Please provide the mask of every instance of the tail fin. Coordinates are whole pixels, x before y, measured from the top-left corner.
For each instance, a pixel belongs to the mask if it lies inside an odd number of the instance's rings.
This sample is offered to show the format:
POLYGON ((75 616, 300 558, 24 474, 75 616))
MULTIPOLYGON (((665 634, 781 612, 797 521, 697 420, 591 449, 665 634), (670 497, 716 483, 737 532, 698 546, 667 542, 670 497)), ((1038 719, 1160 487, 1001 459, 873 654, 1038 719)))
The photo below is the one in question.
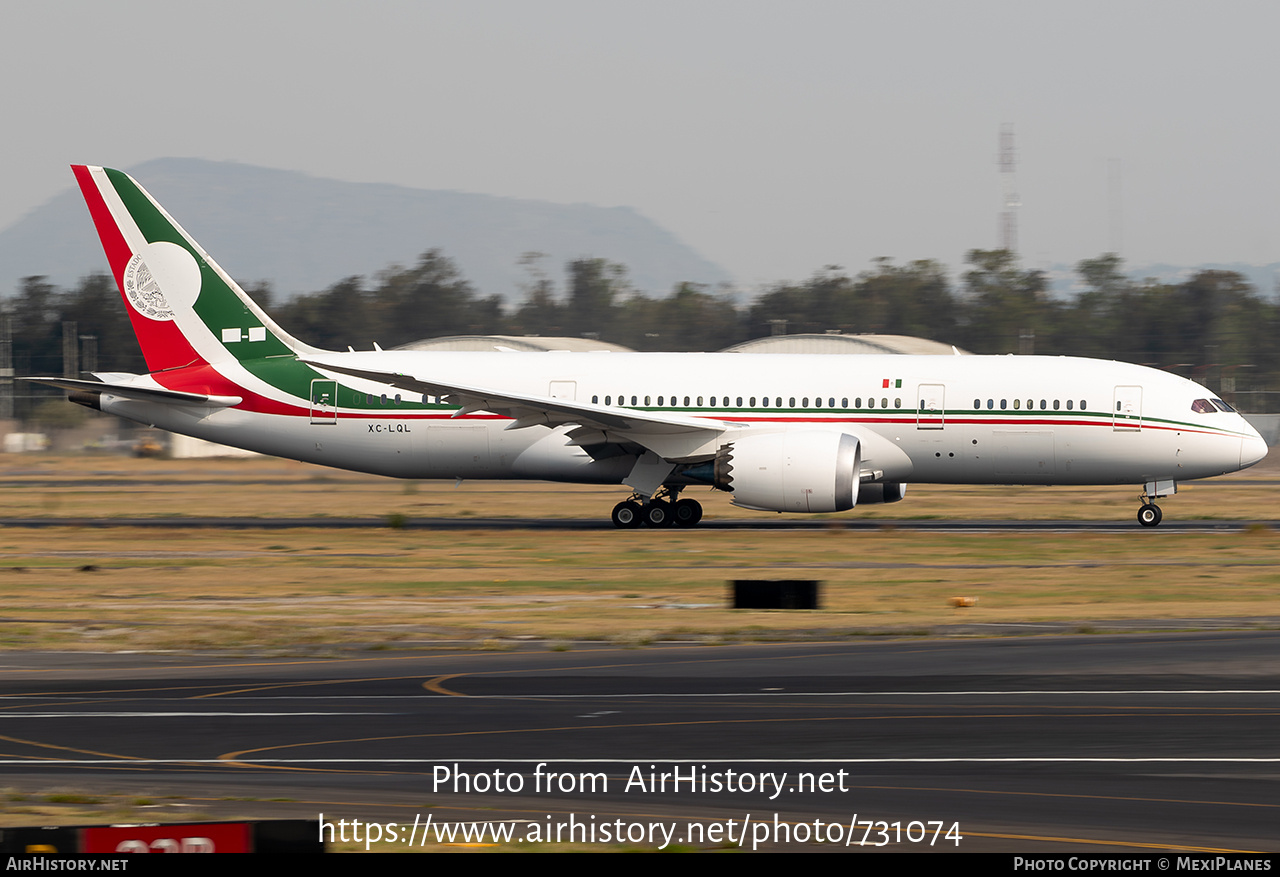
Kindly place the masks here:
POLYGON ((320 351, 301 343, 278 327, 144 189, 124 172, 92 166, 72 166, 98 232, 149 369, 154 372, 187 366, 320 351))

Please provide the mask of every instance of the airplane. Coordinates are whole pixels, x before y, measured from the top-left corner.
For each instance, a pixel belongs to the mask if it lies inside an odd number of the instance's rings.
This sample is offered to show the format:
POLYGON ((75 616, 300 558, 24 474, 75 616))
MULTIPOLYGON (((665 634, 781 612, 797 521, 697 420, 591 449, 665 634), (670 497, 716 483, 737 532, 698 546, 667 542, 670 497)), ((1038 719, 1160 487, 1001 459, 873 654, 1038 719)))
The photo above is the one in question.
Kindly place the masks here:
POLYGON ((1164 515, 1154 500, 1175 493, 1178 483, 1237 471, 1264 459, 1267 445, 1246 420, 1207 388, 1179 376, 1134 364, 1083 358, 1030 356, 772 355, 739 353, 463 352, 321 350, 297 340, 278 326, 136 181, 118 170, 72 166, 144 354, 149 374, 95 373, 95 379, 29 378, 68 390, 71 401, 148 425, 222 444, 338 468, 411 479, 534 479, 554 482, 624 485, 633 492, 611 510, 616 527, 695 526, 703 507, 681 493, 697 485, 729 492, 735 505, 761 511, 824 513, 904 499, 907 483, 1009 485, 1142 485, 1139 524, 1156 527, 1164 515))

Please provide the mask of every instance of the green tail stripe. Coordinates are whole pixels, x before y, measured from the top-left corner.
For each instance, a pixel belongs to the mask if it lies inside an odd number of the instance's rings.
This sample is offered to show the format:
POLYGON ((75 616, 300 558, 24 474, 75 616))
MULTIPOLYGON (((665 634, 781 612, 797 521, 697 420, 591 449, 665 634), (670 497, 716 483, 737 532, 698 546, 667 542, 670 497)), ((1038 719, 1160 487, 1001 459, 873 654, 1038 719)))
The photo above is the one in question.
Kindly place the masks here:
MULTIPOLYGON (((105 172, 135 223, 148 242, 169 242, 185 248, 196 260, 201 272, 201 290, 194 307, 195 312, 216 338, 220 338, 224 329, 264 329, 262 341, 240 341, 225 346, 228 352, 241 362, 271 356, 292 355, 292 349, 265 327, 263 323, 241 297, 243 293, 231 288, 201 254, 173 224, 171 220, 142 192, 125 173, 107 168, 105 172)), ((308 367, 298 365, 298 381, 319 376, 308 367)), ((308 392, 302 392, 302 398, 307 398, 308 392)))

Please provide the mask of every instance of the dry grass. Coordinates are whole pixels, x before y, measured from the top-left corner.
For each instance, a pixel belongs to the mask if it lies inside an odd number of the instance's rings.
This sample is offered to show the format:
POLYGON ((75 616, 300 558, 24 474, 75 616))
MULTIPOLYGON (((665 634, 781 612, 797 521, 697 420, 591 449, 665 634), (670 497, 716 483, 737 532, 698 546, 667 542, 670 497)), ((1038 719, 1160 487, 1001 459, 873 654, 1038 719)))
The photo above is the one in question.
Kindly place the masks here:
MULTIPOLYGON (((309 650, 339 643, 380 647, 444 641, 491 647, 521 636, 568 642, 593 639, 632 644, 672 638, 708 641, 915 631, 954 622, 1087 621, 1124 618, 1210 618, 1276 615, 1280 534, 1268 530, 1188 535, 1135 529, 1124 534, 923 534, 892 530, 850 532, 838 527, 806 531, 597 531, 307 529, 312 515, 442 517, 607 513, 621 489, 487 483, 413 485, 280 461, 139 461, 120 458, 51 458, 0 457, 1 516, 236 516, 299 517, 297 530, 150 530, 90 527, 0 530, 0 648, 309 650), (726 581, 737 578, 805 578, 825 582, 821 612, 750 612, 725 609, 726 581), (951 608, 955 595, 979 598, 973 608, 951 608)), ((1071 517, 1130 519, 1136 505, 1134 489, 921 488, 899 504, 857 513, 870 516, 1071 517)), ((1274 471, 1238 475, 1266 480, 1256 487, 1229 478, 1190 487, 1164 504, 1168 516, 1276 516, 1274 471)), ((708 495, 708 516, 755 516, 708 495)))

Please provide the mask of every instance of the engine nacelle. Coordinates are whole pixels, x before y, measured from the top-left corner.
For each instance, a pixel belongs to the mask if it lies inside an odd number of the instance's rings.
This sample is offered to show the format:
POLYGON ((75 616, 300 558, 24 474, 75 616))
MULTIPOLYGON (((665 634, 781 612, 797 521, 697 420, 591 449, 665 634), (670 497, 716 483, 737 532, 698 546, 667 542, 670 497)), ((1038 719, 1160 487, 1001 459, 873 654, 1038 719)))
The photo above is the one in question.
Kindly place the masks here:
POLYGON ((715 462, 714 486, 733 492, 733 504, 756 510, 800 512, 831 512, 852 509, 858 501, 860 477, 860 441, 850 434, 832 431, 796 431, 747 436, 721 448, 715 462))

